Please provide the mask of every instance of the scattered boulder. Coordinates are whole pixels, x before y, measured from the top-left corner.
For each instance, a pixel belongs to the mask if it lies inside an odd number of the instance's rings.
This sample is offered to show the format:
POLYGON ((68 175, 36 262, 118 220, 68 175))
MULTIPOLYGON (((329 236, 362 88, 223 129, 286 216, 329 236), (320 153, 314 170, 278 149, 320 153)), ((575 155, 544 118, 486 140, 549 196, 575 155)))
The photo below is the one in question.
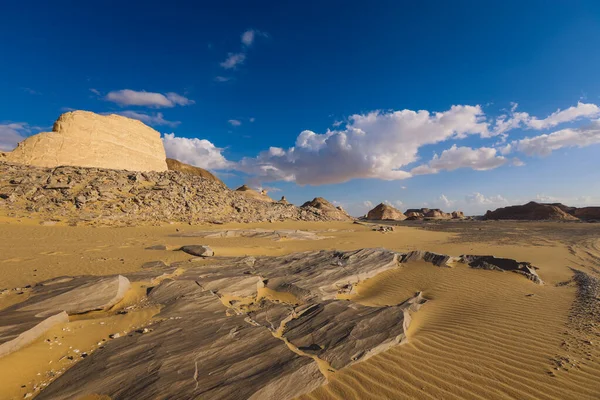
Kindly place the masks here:
POLYGON ((165 160, 169 170, 174 171, 178 171, 183 173, 202 177, 211 181, 219 183, 225 186, 223 182, 212 173, 204 169, 187 164, 186 164, 174 159, 168 158, 165 160))
POLYGON ((201 245, 187 245, 182 247, 181 246, 181 251, 191 255, 205 257, 210 257, 214 256, 214 252, 213 251, 209 246, 201 245))
POLYGON ((538 284, 544 284, 536 271, 537 267, 532 266, 531 263, 525 262, 519 262, 512 259, 500 258, 492 256, 462 255, 461 258, 461 262, 468 264, 471 268, 475 268, 491 270, 516 272, 523 275, 532 281, 538 284))
POLYGON ((387 204, 381 203, 369 211, 366 217, 367 220, 386 220, 401 221, 406 219, 406 216, 401 212, 395 208, 387 204))
POLYGON ((23 140, 13 151, 5 153, 4 160, 10 162, 45 167, 72 166, 92 167, 136 171, 167 171, 165 150, 159 132, 139 121, 118 115, 101 115, 86 111, 73 111, 62 114, 54 124, 52 131, 37 134, 23 140))

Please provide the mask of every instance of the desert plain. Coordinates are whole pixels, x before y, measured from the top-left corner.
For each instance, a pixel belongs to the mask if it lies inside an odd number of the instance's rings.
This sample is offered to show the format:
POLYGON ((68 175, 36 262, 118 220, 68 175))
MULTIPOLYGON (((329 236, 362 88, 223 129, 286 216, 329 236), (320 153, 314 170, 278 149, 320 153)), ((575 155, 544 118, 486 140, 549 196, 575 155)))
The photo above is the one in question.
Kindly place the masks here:
MULTIPOLYGON (((393 231, 374 231, 380 224, 344 222, 286 222, 212 225, 166 224, 159 226, 117 227, 69 226, 65 224, 42 225, 40 219, 3 217, 0 223, 0 272, 2 279, 1 310, 5 310, 32 297, 35 283, 66 276, 113 276, 139 273, 147 262, 161 261, 165 264, 150 278, 132 284, 124 298, 107 309, 73 316, 55 326, 28 345, 0 358, 0 398, 17 399, 38 394, 41 398, 70 398, 58 390, 45 397, 44 393, 65 380, 67 386, 77 383, 67 373, 87 362, 86 373, 102 378, 103 370, 92 362, 98 354, 111 352, 111 346, 124 336, 151 336, 161 321, 161 304, 146 304, 146 289, 198 265, 223 265, 233 258, 289 255, 294 253, 327 250, 346 251, 369 248, 382 248, 401 253, 419 250, 457 257, 464 254, 490 255, 532 263, 544 284, 538 284, 517 273, 472 268, 458 261, 442 267, 422 260, 400 264, 358 282, 352 292, 334 296, 367 307, 395 306, 420 292, 427 301, 411 315, 405 340, 365 360, 331 372, 314 389, 298 396, 303 399, 451 398, 596 399, 600 393, 598 282, 597 278, 600 255, 600 225, 579 223, 492 221, 425 221, 385 223, 394 227, 393 231), (195 244, 208 245, 216 256, 192 262, 190 254, 172 250, 195 244), (307 232, 309 239, 289 234, 295 231, 307 232), (239 232, 278 233, 242 236, 239 232), (160 244, 164 250, 148 250, 160 244), (577 270, 586 276, 577 280, 577 270)), ((111 398, 106 393, 89 391, 80 398, 111 398)), ((206 372, 201 369, 186 378, 192 386, 206 372)), ((274 294, 271 299, 285 303, 287 297, 274 294)), ((224 315, 228 308, 220 304, 224 315)))

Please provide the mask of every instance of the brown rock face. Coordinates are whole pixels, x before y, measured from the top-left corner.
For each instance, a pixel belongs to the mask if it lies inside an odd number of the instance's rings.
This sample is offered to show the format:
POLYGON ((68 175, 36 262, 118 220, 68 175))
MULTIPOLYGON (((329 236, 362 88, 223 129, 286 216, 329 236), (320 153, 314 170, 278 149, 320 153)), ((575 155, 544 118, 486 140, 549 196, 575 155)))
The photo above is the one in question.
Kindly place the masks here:
POLYGON ((600 207, 586 207, 582 208, 576 208, 570 213, 574 216, 582 220, 587 221, 592 220, 596 220, 600 221, 600 207))
POLYGON ((347 214, 344 210, 335 206, 327 200, 321 197, 317 197, 310 201, 305 202, 300 208, 312 210, 315 213, 339 220, 349 220, 354 219, 347 214))
POLYGON ((214 175, 208 171, 204 169, 187 164, 186 164, 174 159, 168 158, 167 157, 166 162, 169 170, 173 171, 177 171, 196 176, 200 176, 209 180, 220 183, 224 185, 222 181, 214 175))
POLYGON ((555 205, 537 203, 532 201, 524 205, 511 206, 498 209, 494 211, 489 211, 485 214, 484 219, 493 220, 562 220, 566 221, 577 220, 579 219, 565 212, 559 207, 555 205))
POLYGON ((93 167, 137 171, 167 171, 166 156, 160 134, 140 121, 116 115, 105 116, 85 111, 73 111, 61 115, 55 123, 52 132, 39 133, 24 140, 11 152, 6 153, 2 160, 9 162, 45 167, 70 166, 93 167))
POLYGON ((401 221, 407 218, 404 214, 395 208, 389 205, 381 203, 373 209, 368 212, 366 219, 371 220, 390 220, 401 221))

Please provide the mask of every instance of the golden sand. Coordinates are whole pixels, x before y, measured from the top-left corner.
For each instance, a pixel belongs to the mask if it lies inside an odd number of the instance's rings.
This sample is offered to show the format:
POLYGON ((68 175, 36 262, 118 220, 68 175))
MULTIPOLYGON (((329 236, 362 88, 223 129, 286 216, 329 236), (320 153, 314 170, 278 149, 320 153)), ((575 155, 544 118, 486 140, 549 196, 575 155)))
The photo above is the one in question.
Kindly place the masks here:
MULTIPOLYGON (((553 240, 532 244, 518 242, 502 243, 457 240, 456 234, 423 230, 415 227, 400 226, 390 233, 373 232, 370 227, 349 223, 303 223, 299 222, 194 226, 170 225, 158 227, 106 228, 55 226, 40 226, 39 221, 2 219, 0 223, 0 289, 19 287, 63 275, 103 275, 139 271, 144 262, 160 260, 168 263, 190 259, 190 255, 177 251, 143 250, 150 245, 163 244, 175 247, 190 244, 210 245, 218 256, 279 255, 300 251, 323 249, 349 250, 370 247, 382 247, 403 252, 420 249, 456 256, 463 254, 495 255, 533 263, 546 284, 538 286, 517 274, 471 269, 461 263, 447 269, 420 262, 404 265, 361 283, 353 300, 366 305, 394 305, 421 291, 429 301, 414 316, 408 332, 409 342, 340 371, 328 374, 329 383, 300 399, 476 399, 530 398, 551 399, 598 399, 600 392, 600 352, 596 342, 584 352, 568 350, 571 342, 583 340, 568 329, 568 313, 575 296, 575 287, 554 285, 571 278, 570 266, 587 269, 592 254, 600 255, 600 242, 591 239, 579 248, 553 240), (203 230, 222 230, 235 228, 298 229, 317 231, 330 238, 314 241, 275 241, 270 239, 174 237, 170 235, 203 230), (554 359, 568 356, 572 364, 557 370, 554 359)), ((31 389, 31 385, 48 380, 48 374, 68 367, 68 359, 56 360, 76 350, 91 352, 111 333, 125 332, 148 323, 157 310, 148 308, 122 315, 113 313, 73 319, 67 324, 58 326, 31 345, 0 360, 0 399, 20 398, 31 389)), ((143 285, 133 285, 120 308, 138 302, 143 296, 143 285)), ((0 296, 0 309, 27 298, 27 288, 21 294, 11 293, 0 296)), ((296 301, 265 289, 259 295, 287 302, 296 301)))

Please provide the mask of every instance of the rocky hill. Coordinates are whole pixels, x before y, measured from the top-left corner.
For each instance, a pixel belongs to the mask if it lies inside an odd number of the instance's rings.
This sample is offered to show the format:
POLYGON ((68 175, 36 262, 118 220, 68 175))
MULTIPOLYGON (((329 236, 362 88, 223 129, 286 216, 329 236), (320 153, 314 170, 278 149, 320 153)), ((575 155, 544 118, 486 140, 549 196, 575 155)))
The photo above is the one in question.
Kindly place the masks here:
POLYGON ((167 167, 165 151, 159 132, 136 120, 117 115, 101 115, 85 111, 75 111, 62 114, 54 124, 52 132, 39 133, 24 140, 13 151, 1 154, 0 161, 45 167, 74 166, 120 169, 134 171, 166 171, 167 167))
POLYGON ((489 211, 484 215, 484 219, 489 220, 548 220, 571 221, 577 221, 578 218, 564 211, 563 208, 556 205, 539 203, 532 201, 524 205, 509 206, 497 209, 494 211, 489 211))
POLYGON ((45 168, 0 162, 0 214, 16 217, 38 217, 49 221, 56 220, 74 224, 115 225, 120 226, 174 222, 196 223, 213 222, 249 222, 287 220, 323 221, 334 220, 347 220, 351 218, 341 211, 333 212, 319 204, 315 207, 307 203, 301 208, 293 205, 260 201, 250 198, 239 192, 229 190, 224 184, 203 177, 174 171, 154 172, 131 172, 118 170, 64 166, 53 168, 45 168))
POLYGON ((236 192, 240 193, 249 198, 252 199, 264 202, 270 202, 268 203, 274 202, 274 200, 268 196, 267 192, 263 190, 263 191, 259 192, 255 190, 244 184, 236 189, 236 192))
POLYGON ((383 203, 381 203, 368 212, 366 218, 368 220, 390 220, 401 221, 406 219, 406 216, 402 212, 391 206, 383 203))
POLYGON ((317 197, 310 201, 305 202, 301 207, 303 209, 315 209, 319 210, 322 214, 327 216, 333 220, 350 220, 354 219, 340 206, 335 206, 327 200, 321 197, 317 197))

